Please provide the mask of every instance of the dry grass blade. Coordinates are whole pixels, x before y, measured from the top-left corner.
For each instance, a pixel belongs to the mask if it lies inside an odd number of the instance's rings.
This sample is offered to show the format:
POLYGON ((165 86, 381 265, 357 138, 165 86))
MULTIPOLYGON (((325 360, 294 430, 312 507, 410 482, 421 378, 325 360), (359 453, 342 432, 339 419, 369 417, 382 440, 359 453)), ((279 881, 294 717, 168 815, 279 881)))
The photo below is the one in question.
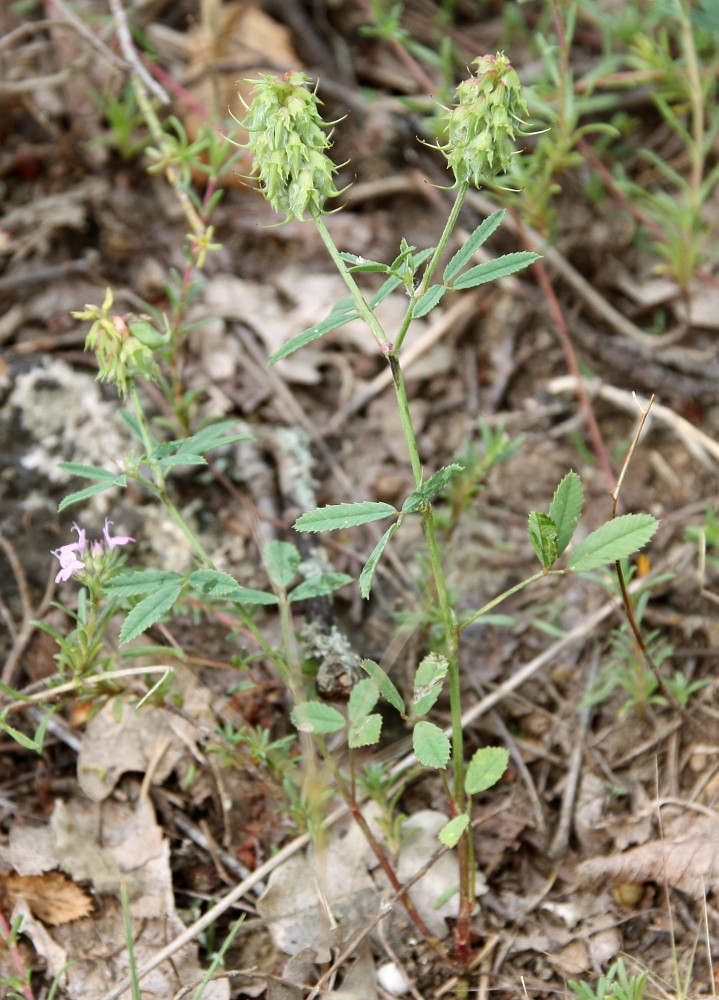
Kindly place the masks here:
MULTIPOLYGON (((653 417, 675 433, 691 454, 708 468, 712 468, 712 460, 719 463, 719 443, 704 433, 697 427, 665 405, 655 402, 652 408, 653 417)), ((632 393, 604 383, 598 380, 587 380, 587 386, 591 392, 624 410, 636 413, 637 399, 644 408, 648 401, 640 397, 634 397, 632 393)), ((576 380, 571 376, 561 376, 550 381, 547 386, 549 393, 558 394, 576 390, 576 380)))

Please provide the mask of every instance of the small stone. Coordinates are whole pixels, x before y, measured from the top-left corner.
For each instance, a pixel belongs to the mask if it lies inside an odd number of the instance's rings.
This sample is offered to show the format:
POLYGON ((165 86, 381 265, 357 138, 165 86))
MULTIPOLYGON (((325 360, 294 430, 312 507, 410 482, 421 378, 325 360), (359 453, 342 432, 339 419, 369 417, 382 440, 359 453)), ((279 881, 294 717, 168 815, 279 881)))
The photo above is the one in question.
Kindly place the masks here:
POLYGON ((409 984, 404 973, 395 962, 389 962, 381 966, 377 971, 377 979, 378 983, 385 991, 393 996, 399 997, 409 993, 409 984))

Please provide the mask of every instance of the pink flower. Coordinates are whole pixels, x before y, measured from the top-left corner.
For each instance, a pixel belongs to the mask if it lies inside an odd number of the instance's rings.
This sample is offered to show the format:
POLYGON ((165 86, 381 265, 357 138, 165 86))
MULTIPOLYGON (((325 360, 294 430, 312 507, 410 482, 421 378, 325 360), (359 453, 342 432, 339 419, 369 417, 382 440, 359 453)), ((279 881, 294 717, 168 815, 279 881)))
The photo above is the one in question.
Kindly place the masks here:
POLYGON ((86 534, 85 529, 82 529, 74 522, 71 528, 78 533, 78 541, 72 545, 64 546, 63 548, 75 549, 76 551, 80 552, 84 551, 86 542, 86 534))
MULTIPOLYGON (((60 569, 55 578, 56 583, 68 581, 76 572, 86 568, 86 563, 80 558, 85 552, 88 546, 85 530, 73 523, 72 528, 78 535, 77 541, 65 545, 56 550, 52 550, 52 554, 60 561, 60 569)), ((114 547, 123 546, 136 540, 129 536, 111 536, 109 529, 112 522, 106 519, 103 530, 105 544, 99 540, 93 540, 89 543, 90 549, 89 555, 91 560, 99 560, 103 555, 106 548, 109 553, 114 547)))
POLYGON ((129 536, 116 536, 112 537, 109 532, 109 527, 113 522, 106 519, 103 531, 104 538, 108 548, 110 550, 118 546, 123 546, 136 540, 133 537, 129 536))
POLYGON ((67 581, 73 574, 80 570, 85 568, 85 563, 78 559, 76 553, 79 547, 78 543, 71 543, 51 552, 60 561, 60 569, 55 578, 55 583, 67 581))

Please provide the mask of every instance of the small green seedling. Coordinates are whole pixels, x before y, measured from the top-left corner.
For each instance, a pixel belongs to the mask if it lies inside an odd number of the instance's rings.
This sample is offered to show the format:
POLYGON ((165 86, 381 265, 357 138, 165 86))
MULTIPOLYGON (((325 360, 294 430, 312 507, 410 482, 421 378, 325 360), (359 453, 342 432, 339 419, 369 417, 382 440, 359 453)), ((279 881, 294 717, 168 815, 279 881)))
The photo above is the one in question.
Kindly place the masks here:
POLYGON ((607 973, 602 975, 594 988, 582 981, 569 980, 568 985, 575 993, 579 1000, 643 1000, 649 973, 647 970, 630 977, 627 972, 623 959, 619 958, 611 967, 607 973))

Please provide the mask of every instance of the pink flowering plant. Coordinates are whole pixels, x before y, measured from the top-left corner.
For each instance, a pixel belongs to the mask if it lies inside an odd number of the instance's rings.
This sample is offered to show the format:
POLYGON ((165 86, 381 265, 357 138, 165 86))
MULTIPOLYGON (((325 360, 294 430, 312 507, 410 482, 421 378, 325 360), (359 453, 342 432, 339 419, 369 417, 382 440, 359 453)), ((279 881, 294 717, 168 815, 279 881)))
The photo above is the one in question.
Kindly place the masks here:
POLYGON ((113 663, 106 639, 107 628, 118 611, 118 600, 108 596, 108 584, 119 573, 124 561, 123 548, 136 540, 130 536, 110 533, 112 522, 106 518, 101 539, 88 539, 86 530, 73 523, 72 530, 78 537, 51 552, 60 564, 55 579, 56 585, 72 581, 80 585, 76 611, 63 608, 75 622, 75 627, 65 636, 47 622, 37 622, 38 626, 53 636, 59 647, 56 656, 59 683, 65 683, 70 680, 80 680, 94 674, 106 672, 113 663))

